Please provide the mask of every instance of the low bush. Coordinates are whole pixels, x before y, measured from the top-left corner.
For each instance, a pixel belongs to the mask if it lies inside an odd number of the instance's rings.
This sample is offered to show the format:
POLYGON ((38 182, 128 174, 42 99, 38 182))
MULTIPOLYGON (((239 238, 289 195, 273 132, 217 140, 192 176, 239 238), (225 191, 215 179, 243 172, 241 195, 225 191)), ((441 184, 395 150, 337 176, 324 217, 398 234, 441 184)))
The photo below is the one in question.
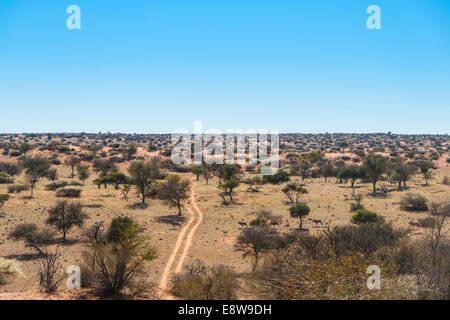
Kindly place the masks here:
POLYGON ((434 227, 435 223, 435 219, 431 217, 425 217, 427 218, 422 218, 418 220, 418 223, 420 227, 426 228, 430 228, 434 227))
POLYGON ((443 178, 443 182, 441 182, 445 185, 450 186, 450 179, 446 176, 443 178))
POLYGON ((400 205, 401 210, 408 211, 427 211, 428 209, 428 199, 423 195, 419 193, 407 193, 407 194, 403 196, 400 205))
POLYGON ((9 184, 14 182, 13 178, 7 173, 5 172, 0 172, 0 184, 9 184))
POLYGON ((18 276, 22 275, 21 269, 19 267, 15 261, 2 258, 0 258, 0 285, 4 284, 9 280, 18 276))
POLYGON ((17 150, 14 150, 10 152, 10 157, 18 157, 22 155, 21 152, 17 150))
POLYGON ((0 170, 1 172, 5 172, 10 175, 13 176, 20 174, 22 170, 22 168, 18 165, 14 163, 6 162, 0 162, 0 170))
POLYGON ((46 185, 45 186, 46 190, 51 191, 56 191, 56 190, 64 187, 68 185, 68 182, 66 181, 52 181, 52 182, 46 185))
POLYGON ((82 189, 81 187, 73 186, 66 186, 62 188, 61 188, 56 191, 56 196, 58 197, 75 198, 79 198, 81 195, 82 189))
POLYGON ((185 268, 185 273, 173 277, 170 292, 174 296, 189 300, 229 300, 236 299, 236 292, 239 287, 235 272, 231 269, 223 266, 215 266, 209 267, 204 265, 200 262, 197 262, 185 268))
POLYGON ((363 223, 370 223, 383 222, 384 218, 378 215, 374 212, 372 212, 368 210, 362 209, 358 209, 352 217, 351 219, 352 223, 358 224, 363 223))
POLYGON ((9 193, 19 193, 23 191, 29 190, 29 186, 22 184, 13 184, 8 186, 7 191, 9 193))

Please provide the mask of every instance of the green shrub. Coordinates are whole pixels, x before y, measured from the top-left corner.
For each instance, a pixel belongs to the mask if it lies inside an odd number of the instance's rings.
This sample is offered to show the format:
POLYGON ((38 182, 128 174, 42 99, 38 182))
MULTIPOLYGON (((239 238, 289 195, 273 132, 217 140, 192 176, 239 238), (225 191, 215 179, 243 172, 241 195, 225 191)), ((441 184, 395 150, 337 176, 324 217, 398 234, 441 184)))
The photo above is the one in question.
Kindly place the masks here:
POLYGON ((405 211, 427 211, 428 209, 428 199, 423 195, 419 193, 407 193, 407 194, 403 196, 401 201, 400 204, 400 208, 405 211))
POLYGON ((263 176, 263 183, 279 184, 290 181, 290 178, 288 173, 282 170, 279 170, 278 172, 273 175, 267 175, 263 176))
POLYGON ((82 189, 81 187, 73 186, 66 186, 62 188, 57 190, 56 192, 56 196, 58 197, 75 198, 79 198, 81 195, 82 189))
POLYGON ((0 285, 6 283, 8 279, 17 277, 18 276, 22 275, 22 273, 19 267, 15 261, 2 258, 0 258, 0 285))
POLYGON ((13 157, 17 157, 21 156, 21 152, 17 150, 14 150, 10 152, 10 156, 13 157))
POLYGON ((227 300, 236 299, 236 292, 239 286, 237 281, 235 272, 227 267, 221 266, 208 267, 198 262, 186 267, 184 273, 180 275, 176 275, 172 280, 170 292, 174 296, 189 300, 227 300))
POLYGON ((0 184, 6 184, 13 183, 14 181, 13 179, 8 173, 4 172, 0 172, 0 184))
POLYGON ((51 191, 56 191, 56 190, 64 187, 68 185, 68 182, 66 181, 52 181, 52 182, 46 185, 45 186, 46 190, 51 191))
POLYGON ((358 209, 354 214, 351 219, 352 222, 356 224, 363 223, 368 223, 383 222, 384 218, 378 215, 374 212, 364 209, 358 209))
POLYGON ((16 184, 12 185, 9 185, 7 189, 7 192, 10 193, 19 193, 23 191, 29 190, 29 186, 22 184, 16 184))

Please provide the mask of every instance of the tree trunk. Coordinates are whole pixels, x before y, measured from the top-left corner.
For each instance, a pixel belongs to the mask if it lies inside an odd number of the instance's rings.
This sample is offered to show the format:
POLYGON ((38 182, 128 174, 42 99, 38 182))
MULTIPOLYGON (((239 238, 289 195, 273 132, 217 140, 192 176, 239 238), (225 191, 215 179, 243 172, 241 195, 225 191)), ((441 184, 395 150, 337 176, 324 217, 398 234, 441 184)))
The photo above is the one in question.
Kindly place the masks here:
POLYGON ((373 181, 373 194, 376 194, 376 182, 378 181, 373 181))
POLYGON ((302 223, 303 225, 303 221, 301 217, 300 218, 300 222, 299 229, 302 230, 303 230, 302 223))

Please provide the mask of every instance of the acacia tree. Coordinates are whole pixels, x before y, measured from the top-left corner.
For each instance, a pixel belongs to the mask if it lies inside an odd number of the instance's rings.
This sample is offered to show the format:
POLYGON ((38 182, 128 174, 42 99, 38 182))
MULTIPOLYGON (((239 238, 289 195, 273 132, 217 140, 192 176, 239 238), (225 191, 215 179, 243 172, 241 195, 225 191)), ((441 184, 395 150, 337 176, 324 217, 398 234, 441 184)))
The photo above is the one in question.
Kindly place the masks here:
POLYGON ((191 171, 196 177, 196 181, 199 181, 199 176, 203 174, 204 170, 201 166, 194 166, 191 171))
POLYGON ((66 164, 71 167, 71 178, 74 178, 75 172, 75 167, 81 163, 81 159, 79 157, 75 156, 71 157, 70 157, 66 160, 66 164))
POLYGON ((155 182, 155 177, 157 173, 157 168, 150 162, 145 162, 141 160, 137 160, 132 162, 128 170, 131 177, 131 181, 141 195, 142 199, 142 204, 145 205, 146 198, 151 189, 152 186, 155 182))
POLYGON ((90 173, 89 166, 85 165, 78 165, 77 168, 78 178, 84 183, 86 179, 87 179, 90 177, 90 173))
POLYGON ((179 175, 172 175, 167 177, 165 182, 161 183, 159 189, 159 198, 166 201, 170 207, 178 207, 179 216, 183 215, 181 210, 182 206, 182 202, 189 198, 190 182, 188 179, 181 179, 179 175))
POLYGON ((298 186, 294 184, 287 184, 282 190, 282 191, 288 198, 291 204, 297 203, 300 196, 304 194, 307 194, 308 192, 306 189, 300 186, 298 186))
POLYGON ((434 164, 432 162, 426 161, 419 161, 415 163, 419 169, 425 180, 425 185, 429 185, 429 184, 428 180, 432 177, 432 173, 431 169, 435 169, 436 168, 434 164))
POLYGON ((25 172, 28 183, 29 183, 31 192, 30 197, 33 197, 33 192, 36 184, 41 178, 46 177, 51 173, 50 169, 51 165, 48 159, 43 157, 37 156, 35 157, 25 158, 22 163, 22 166, 26 169, 25 172))
POLYGON ((120 151, 123 155, 125 159, 129 160, 131 159, 133 155, 137 153, 137 147, 134 143, 130 143, 132 144, 129 144, 121 146, 120 151))
POLYGON ((29 151, 33 149, 33 146, 30 144, 26 142, 23 143, 19 145, 19 150, 22 154, 23 156, 27 156, 26 155, 29 151))
POLYGON ((404 163, 404 162, 400 160, 395 163, 394 172, 392 176, 393 180, 398 183, 398 188, 400 189, 401 187, 402 182, 403 184, 403 188, 407 188, 406 182, 416 173, 417 169, 418 168, 414 165, 409 163, 404 163))
POLYGON ((107 175, 98 179, 96 179, 96 183, 100 185, 101 184, 105 185, 105 187, 109 184, 113 185, 115 190, 119 190, 120 185, 124 184, 128 184, 130 179, 124 173, 118 172, 112 172, 107 175))
POLYGON ((116 172, 118 171, 116 165, 109 159, 95 159, 93 162, 93 168, 96 173, 101 177, 106 176, 108 173, 112 172, 116 172))
POLYGON ((324 178, 326 184, 328 178, 331 177, 335 176, 335 170, 334 166, 332 162, 328 160, 325 161, 324 160, 320 166, 320 172, 324 178))
POLYGON ((76 226, 81 227, 84 223, 88 216, 83 210, 82 204, 78 203, 70 203, 66 200, 60 201, 52 208, 48 210, 49 217, 45 222, 59 230, 63 233, 62 239, 66 241, 66 235, 68 231, 72 228, 76 226))
POLYGON ((300 219, 300 223, 299 228, 301 230, 303 230, 303 218, 308 215, 309 215, 310 211, 310 207, 303 203, 297 203, 294 205, 289 209, 291 217, 300 219))
POLYGON ((350 166, 343 169, 338 173, 338 177, 339 179, 350 180, 351 184, 351 187, 354 193, 355 184, 356 180, 364 177, 364 171, 359 168, 358 166, 352 165, 354 166, 350 166))
POLYGON ((252 270, 255 271, 261 257, 261 254, 280 247, 282 242, 282 238, 274 228, 266 227, 261 227, 257 226, 243 229, 241 233, 238 237, 236 242, 235 249, 239 251, 243 251, 243 257, 249 256, 253 257, 252 270))
POLYGON ((156 259, 156 251, 150 247, 148 239, 144 234, 144 229, 137 223, 127 216, 113 219, 109 228, 104 234, 101 225, 94 226, 94 231, 88 235, 90 241, 88 249, 83 254, 83 263, 82 267, 83 273, 92 286, 98 288, 105 294, 115 296, 121 294, 126 290, 133 292, 138 288, 142 288, 145 272, 144 263, 156 259))
POLYGON ((209 183, 209 179, 213 176, 216 171, 216 169, 217 165, 213 163, 214 164, 208 164, 204 163, 202 166, 203 170, 203 176, 205 179, 207 184, 209 183))
POLYGON ((301 176, 303 184, 304 180, 310 176, 310 172, 313 166, 313 163, 307 158, 303 157, 293 164, 292 168, 292 172, 301 176))
POLYGON ((364 160, 363 167, 364 173, 365 171, 365 176, 371 180, 373 185, 373 193, 376 194, 376 183, 380 180, 381 176, 385 173, 386 167, 389 160, 385 157, 380 155, 368 155, 364 160))
MULTIPOLYGON (((235 189, 239 186, 239 182, 235 178, 231 178, 231 179, 225 181, 221 183, 219 183, 219 189, 221 189, 224 193, 225 195, 229 196, 230 200, 230 202, 233 202, 232 193, 233 195, 234 189, 235 189)), ((222 197, 224 200, 223 196, 222 197)))

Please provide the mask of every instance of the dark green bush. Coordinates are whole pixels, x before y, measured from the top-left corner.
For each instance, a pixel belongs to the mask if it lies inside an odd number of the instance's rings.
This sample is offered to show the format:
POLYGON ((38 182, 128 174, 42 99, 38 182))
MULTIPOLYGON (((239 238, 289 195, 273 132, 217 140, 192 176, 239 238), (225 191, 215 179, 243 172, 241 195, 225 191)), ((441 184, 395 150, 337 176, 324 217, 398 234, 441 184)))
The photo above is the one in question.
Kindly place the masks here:
POLYGON ((365 223, 370 223, 383 222, 384 218, 378 215, 374 212, 364 209, 358 209, 354 214, 351 219, 352 222, 356 224, 365 223))
POLYGON ((428 200, 424 195, 417 193, 407 193, 407 194, 403 196, 401 201, 400 204, 400 208, 405 211, 427 211, 428 209, 428 200))

